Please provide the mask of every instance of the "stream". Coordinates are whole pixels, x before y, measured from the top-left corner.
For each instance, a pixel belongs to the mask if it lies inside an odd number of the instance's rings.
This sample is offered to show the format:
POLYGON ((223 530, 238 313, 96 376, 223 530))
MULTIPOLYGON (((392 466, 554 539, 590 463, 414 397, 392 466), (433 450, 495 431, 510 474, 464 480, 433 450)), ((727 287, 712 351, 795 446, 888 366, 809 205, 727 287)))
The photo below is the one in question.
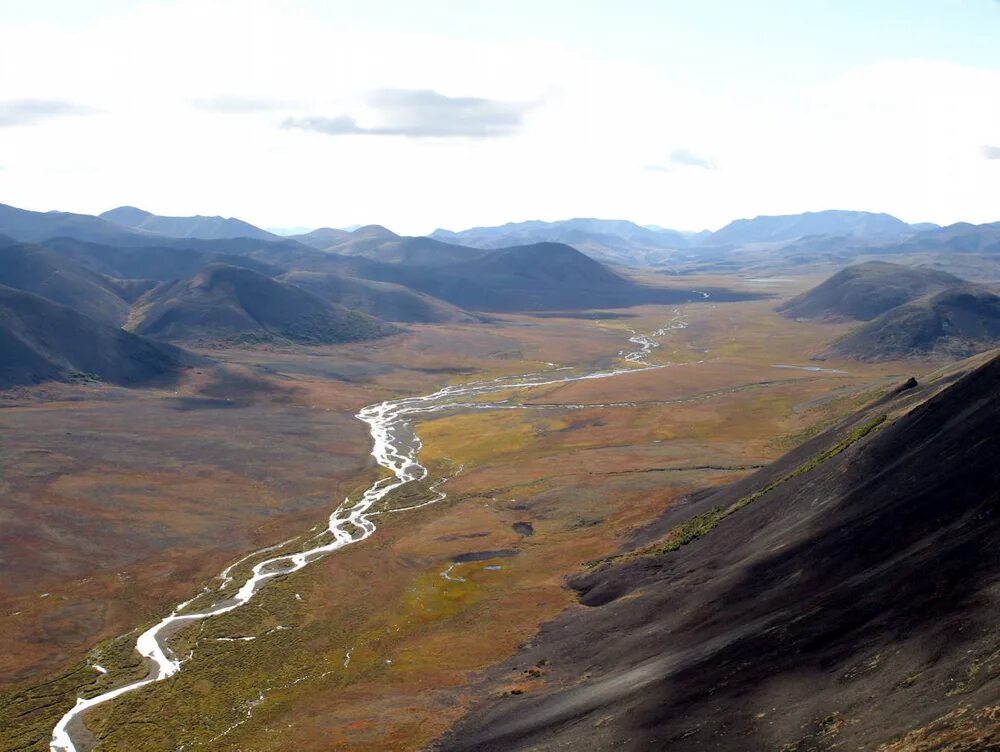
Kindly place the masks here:
MULTIPOLYGON (((670 323, 650 334, 633 334, 628 341, 637 348, 617 354, 629 367, 578 374, 555 375, 566 368, 554 368, 545 372, 446 386, 430 394, 381 402, 365 407, 355 416, 368 425, 373 442, 372 454, 377 464, 392 474, 375 481, 355 502, 347 498, 330 514, 324 530, 308 539, 304 550, 267 557, 254 564, 248 577, 234 594, 226 592, 237 564, 286 546, 290 541, 254 551, 228 567, 216 578, 219 584, 176 606, 170 614, 138 636, 135 648, 151 665, 147 677, 86 699, 82 698, 55 724, 49 752, 83 752, 90 748, 90 736, 81 719, 88 710, 147 685, 163 680, 182 670, 184 660, 174 655, 167 643, 177 630, 185 625, 230 612, 248 603, 267 581, 296 572, 312 562, 350 544, 362 542, 377 530, 372 518, 380 514, 404 512, 441 501, 447 495, 439 488, 446 478, 430 484, 430 499, 405 507, 378 509, 374 508, 392 492, 408 484, 426 479, 429 471, 418 461, 421 443, 413 428, 413 418, 446 410, 490 409, 519 409, 519 404, 509 401, 470 401, 509 390, 612 377, 640 369, 665 367, 648 362, 648 356, 659 344, 655 338, 687 325, 680 310, 675 308, 670 323), (191 604, 215 592, 220 599, 206 607, 189 610, 191 604)), ((709 294, 696 291, 706 299, 709 294)))

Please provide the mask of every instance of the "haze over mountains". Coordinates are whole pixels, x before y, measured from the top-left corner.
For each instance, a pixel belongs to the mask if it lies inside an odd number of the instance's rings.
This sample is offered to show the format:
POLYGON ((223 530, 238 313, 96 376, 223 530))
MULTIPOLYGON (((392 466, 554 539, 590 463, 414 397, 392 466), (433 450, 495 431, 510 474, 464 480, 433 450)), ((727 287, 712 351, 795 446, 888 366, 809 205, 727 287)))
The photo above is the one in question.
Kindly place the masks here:
POLYGON ((479 227, 457 232, 436 229, 430 237, 477 247, 493 248, 520 243, 551 241, 569 244, 603 261, 633 266, 657 266, 665 260, 665 251, 781 243, 812 236, 862 237, 868 239, 890 239, 935 227, 929 224, 909 225, 889 215, 866 212, 830 210, 793 215, 767 216, 736 220, 714 232, 685 233, 658 227, 646 227, 622 220, 574 219, 555 222, 534 221, 490 227, 479 227))
MULTIPOLYGON (((655 226, 641 226, 630 221, 580 218, 552 222, 532 221, 455 231, 436 229, 428 238, 455 247, 487 250, 549 242, 566 244, 603 263, 628 267, 644 267, 671 273, 709 273, 759 270, 770 272, 780 268, 807 265, 844 265, 869 258, 916 257, 925 265, 970 274, 978 271, 1000 280, 1000 223, 981 225, 962 223, 940 228, 930 223, 909 224, 887 214, 861 211, 827 210, 797 214, 737 219, 716 231, 682 232, 655 226)), ((393 242, 408 247, 399 253, 414 254, 415 239, 397 235, 378 225, 339 229, 328 227, 282 238, 240 220, 215 217, 157 217, 144 211, 126 207, 105 213, 104 217, 119 218, 123 228, 136 232, 156 228, 158 232, 185 238, 252 238, 277 242, 287 240, 316 249, 346 255, 372 255, 373 249, 380 249, 378 260, 404 260, 388 253, 393 242)), ((446 259, 444 247, 427 244, 424 259, 446 259)), ((89 233, 100 234, 99 228, 89 228, 89 233)))
MULTIPOLYGON (((398 330, 391 323, 475 322, 495 312, 575 310, 702 299, 701 293, 643 285, 600 262, 666 269, 755 270, 759 263, 805 264, 870 255, 915 259, 930 267, 960 258, 985 264, 1000 258, 1000 224, 941 228, 909 225, 885 214, 838 211, 738 220, 714 233, 687 234, 620 221, 577 219, 554 223, 530 222, 456 232, 436 231, 432 237, 407 237, 375 224, 348 230, 324 228, 288 238, 277 236, 238 219, 206 216, 164 217, 133 207, 120 207, 96 216, 59 212, 32 212, 0 204, 0 283, 69 307, 91 320, 153 338, 194 341, 331 343, 384 336, 398 330)), ((994 341, 994 304, 987 289, 959 295, 966 283, 944 272, 868 264, 845 272, 785 307, 787 316, 870 321, 908 302, 912 306, 841 342, 827 354, 872 359, 917 355, 955 357, 985 348, 994 341), (950 290, 955 294, 923 299, 950 290)), ((730 291, 711 290, 713 301, 734 299, 730 291)), ((11 298, 9 309, 28 303, 11 298)), ((35 305, 34 322, 46 314, 35 305)))
POLYGON ((401 237, 380 226, 311 233, 302 241, 274 236, 237 220, 208 217, 160 217, 126 206, 99 217, 61 212, 33 212, 0 205, 0 285, 6 285, 4 332, 5 385, 66 378, 77 371, 116 383, 134 383, 171 372, 187 361, 176 351, 151 340, 174 340, 196 345, 329 344, 384 337, 399 331, 393 323, 477 322, 483 317, 471 311, 557 310, 701 299, 701 293, 640 286, 567 245, 544 243, 492 250, 464 247, 427 238, 401 237), (45 336, 49 329, 74 336, 45 336), (64 325, 69 316, 76 316, 73 327, 64 325))

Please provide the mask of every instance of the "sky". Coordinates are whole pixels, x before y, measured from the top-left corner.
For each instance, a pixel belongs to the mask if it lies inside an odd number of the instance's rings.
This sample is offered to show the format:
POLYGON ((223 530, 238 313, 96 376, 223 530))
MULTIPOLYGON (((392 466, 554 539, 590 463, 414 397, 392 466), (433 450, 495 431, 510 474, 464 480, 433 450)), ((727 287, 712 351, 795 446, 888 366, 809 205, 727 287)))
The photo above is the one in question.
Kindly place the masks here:
POLYGON ((1000 5, 997 0, 779 0, 748 2, 741 0, 422 0, 205 0, 169 2, 142 0, 4 0, 0 5, 0 202, 31 209, 97 213, 123 204, 161 214, 236 216, 262 227, 313 227, 379 223, 407 235, 532 219, 619 218, 684 230, 715 229, 736 218, 837 208, 888 212, 910 222, 998 221, 1000 216, 1000 5))

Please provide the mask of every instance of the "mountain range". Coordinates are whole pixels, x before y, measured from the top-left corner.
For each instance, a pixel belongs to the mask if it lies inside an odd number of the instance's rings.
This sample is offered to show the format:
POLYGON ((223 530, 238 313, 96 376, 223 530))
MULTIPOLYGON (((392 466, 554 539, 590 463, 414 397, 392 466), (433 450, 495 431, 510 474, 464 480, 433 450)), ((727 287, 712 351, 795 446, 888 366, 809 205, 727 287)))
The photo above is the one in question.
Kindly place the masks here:
MULTIPOLYGON (((824 254, 877 253, 879 257, 908 258, 928 251, 939 255, 923 264, 931 268, 945 253, 980 260, 1000 256, 1000 224, 922 229, 883 214, 833 211, 736 221, 715 233, 691 235, 619 221, 579 219, 555 223, 528 222, 425 237, 401 236, 380 225, 367 225, 350 231, 327 228, 282 238, 237 219, 216 217, 161 217, 133 207, 120 207, 98 216, 60 212, 34 212, 0 204, 0 284, 70 308, 95 323, 125 329, 134 336, 202 344, 214 342, 326 344, 385 336, 398 330, 398 323, 472 323, 503 312, 567 311, 701 300, 705 291, 717 302, 755 296, 717 288, 700 292, 638 283, 635 277, 598 260, 656 265, 651 259, 701 258, 712 264, 752 267, 758 257, 817 259, 824 254)), ((974 288, 938 268, 916 270, 875 263, 848 270, 784 307, 788 317, 869 321, 869 326, 834 344, 826 355, 879 359, 911 356, 956 357, 988 347, 994 340, 995 304, 988 289, 974 288)), ((7 309, 31 308, 33 322, 58 313, 11 297, 7 309)))
POLYGON ((659 266, 671 258, 676 251, 695 251, 700 248, 728 248, 786 243, 806 237, 821 236, 863 238, 868 242, 898 238, 936 227, 928 223, 910 225, 890 215, 856 211, 828 210, 791 215, 767 216, 736 220, 714 232, 686 233, 654 226, 641 226, 625 220, 573 219, 554 222, 531 221, 490 227, 478 227, 456 232, 439 229, 430 234, 432 238, 474 247, 491 248, 537 242, 561 242, 572 246, 602 261, 630 266, 659 266))
MULTIPOLYGON (((403 237, 375 224, 348 231, 322 230, 291 239, 274 236, 238 220, 215 217, 159 217, 131 207, 120 207, 99 217, 61 212, 35 212, 0 205, 0 285, 5 286, 4 384, 28 383, 85 372, 115 383, 133 383, 174 372, 190 360, 165 341, 209 349, 217 343, 240 346, 302 344, 315 346, 383 337, 399 332, 398 323, 476 323, 494 312, 573 310, 651 302, 679 302, 704 299, 701 293, 636 284, 568 245, 547 242, 500 249, 471 248, 424 237, 403 237), (45 333, 51 329, 75 333, 72 340, 45 333), (64 326, 69 315, 79 317, 73 327, 64 326)), ((735 297, 726 290, 715 290, 718 301, 735 297)))

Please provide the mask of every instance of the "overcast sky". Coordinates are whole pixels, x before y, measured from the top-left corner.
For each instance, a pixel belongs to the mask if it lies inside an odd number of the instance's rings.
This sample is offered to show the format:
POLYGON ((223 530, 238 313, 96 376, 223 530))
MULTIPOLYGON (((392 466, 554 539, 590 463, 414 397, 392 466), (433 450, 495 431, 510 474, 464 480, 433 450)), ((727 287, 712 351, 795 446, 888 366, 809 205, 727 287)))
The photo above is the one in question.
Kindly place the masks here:
POLYGON ((795 0, 763 2, 708 0, 427 0, 178 2, 4 0, 0 5, 0 202, 38 210, 58 209, 94 213, 127 203, 161 214, 223 214, 264 226, 340 226, 378 222, 406 234, 524 220, 582 216, 624 218, 681 229, 717 228, 732 218, 833 208, 886 211, 908 221, 1000 221, 1000 3, 995 0, 795 0))

